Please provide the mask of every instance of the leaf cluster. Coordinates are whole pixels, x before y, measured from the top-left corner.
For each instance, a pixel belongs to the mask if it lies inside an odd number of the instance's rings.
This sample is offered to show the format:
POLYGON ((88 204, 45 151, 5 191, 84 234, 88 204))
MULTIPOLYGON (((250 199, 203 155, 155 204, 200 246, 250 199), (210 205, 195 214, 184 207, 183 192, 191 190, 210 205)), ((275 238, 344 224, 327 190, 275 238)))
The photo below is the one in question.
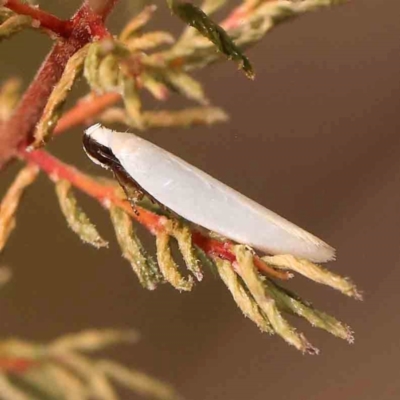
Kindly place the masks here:
POLYGON ((0 375, 0 398, 6 400, 88 400, 92 399, 105 400, 116 400, 120 397, 116 388, 121 387, 148 399, 161 400, 177 400, 181 398, 172 387, 138 370, 124 366, 112 360, 103 358, 94 358, 92 354, 111 346, 123 343, 128 344, 137 343, 139 336, 135 331, 125 331, 112 329, 104 330, 89 330, 74 334, 65 335, 47 344, 33 343, 17 339, 4 340, 0 342, 0 361, 2 368, 0 375))

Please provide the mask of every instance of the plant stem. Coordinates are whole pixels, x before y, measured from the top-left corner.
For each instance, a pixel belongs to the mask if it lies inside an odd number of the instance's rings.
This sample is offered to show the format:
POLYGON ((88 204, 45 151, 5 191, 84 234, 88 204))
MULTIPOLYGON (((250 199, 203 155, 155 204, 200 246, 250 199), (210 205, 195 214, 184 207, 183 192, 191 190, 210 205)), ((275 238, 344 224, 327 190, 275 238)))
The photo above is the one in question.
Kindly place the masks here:
MULTIPOLYGON (((25 93, 12 116, 5 124, 0 127, 0 169, 12 158, 17 155, 17 147, 28 144, 35 127, 41 116, 54 87, 61 77, 65 67, 68 61, 73 54, 89 42, 108 36, 109 32, 104 26, 103 21, 116 3, 116 0, 111 0, 107 2, 108 6, 104 9, 101 15, 95 14, 91 9, 85 0, 83 4, 69 22, 72 28, 71 34, 66 40, 57 42, 42 65, 39 71, 25 93)), ((21 4, 12 0, 11 4, 21 4)), ((6 2, 9 6, 10 1, 6 2)))
MULTIPOLYGON (((222 21, 220 25, 226 30, 231 30, 236 28, 242 24, 244 19, 246 19, 249 15, 254 9, 259 4, 255 2, 245 2, 232 10, 226 18, 222 21)), ((271 2, 277 0, 264 0, 263 3, 271 2)))
POLYGON ((63 21, 51 14, 41 10, 38 8, 30 6, 29 4, 23 3, 18 0, 7 0, 4 5, 6 7, 18 14, 23 15, 31 16, 32 18, 40 23, 41 27, 48 29, 62 37, 67 38, 71 35, 72 29, 72 25, 70 21, 63 21))
MULTIPOLYGON (((200 247, 204 252, 210 256, 218 256, 218 257, 228 261, 232 264, 235 264, 236 258, 233 247, 235 245, 229 241, 222 241, 210 238, 201 234, 201 233, 197 231, 192 232, 193 243, 200 247)), ((254 255, 254 265, 261 271, 266 273, 270 276, 283 280, 288 280, 293 276, 289 273, 282 274, 283 271, 278 271, 272 268, 268 265, 256 255, 254 255)))
POLYGON ((118 193, 117 188, 112 186, 101 183, 76 169, 62 162, 55 157, 42 150, 38 150, 31 152, 20 152, 20 155, 27 161, 36 165, 50 176, 53 180, 63 179, 68 181, 73 185, 88 195, 94 198, 107 208, 111 202, 121 208, 146 227, 150 232, 155 233, 162 228, 162 224, 161 217, 147 210, 137 207, 138 213, 135 213, 130 204, 127 200, 122 199, 118 193))
POLYGON ((0 358, 0 371, 16 373, 24 373, 29 369, 34 366, 37 365, 37 362, 33 360, 29 359, 21 358, 9 358, 4 357, 0 358))
MULTIPOLYGON (((27 142, 42 114, 45 106, 53 88, 60 78, 64 70, 66 63, 73 54, 82 47, 84 43, 77 41, 69 40, 65 42, 60 42, 55 45, 48 56, 31 84, 25 93, 12 116, 3 127, 0 132, 0 166, 6 162, 17 153, 17 147, 23 142, 27 142)), ((85 38, 85 44, 88 38, 85 38)))
POLYGON ((82 99, 72 108, 63 115, 58 122, 54 131, 54 134, 59 134, 69 129, 79 125, 94 117, 121 99, 120 93, 106 93, 98 96, 94 95, 87 99, 82 99))

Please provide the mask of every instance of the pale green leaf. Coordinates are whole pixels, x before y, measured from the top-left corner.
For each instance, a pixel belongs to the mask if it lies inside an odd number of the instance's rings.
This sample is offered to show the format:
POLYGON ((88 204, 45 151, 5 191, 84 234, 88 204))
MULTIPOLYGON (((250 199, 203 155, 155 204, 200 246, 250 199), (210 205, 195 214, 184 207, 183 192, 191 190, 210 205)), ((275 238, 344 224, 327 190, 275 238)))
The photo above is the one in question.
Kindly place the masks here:
POLYGON ((190 3, 172 0, 168 0, 168 2, 172 11, 187 24, 198 30, 201 34, 210 40, 222 54, 238 63, 240 69, 242 69, 249 78, 254 78, 254 72, 249 60, 236 45, 224 29, 208 17, 206 13, 196 6, 190 3))
POLYGON ((46 144, 51 138, 55 127, 61 115, 62 109, 68 95, 76 79, 80 76, 88 50, 88 45, 87 45, 75 53, 68 61, 60 79, 54 88, 48 100, 42 115, 36 127, 34 135, 34 142, 30 144, 30 148, 37 148, 46 144))
POLYGON ((80 237, 83 242, 90 244, 96 248, 107 247, 108 243, 101 237, 96 229, 82 209, 78 206, 77 201, 72 191, 71 185, 68 181, 62 180, 56 181, 56 191, 60 206, 70 228, 80 237))
POLYGON ((103 329, 97 330, 87 330, 73 334, 65 335, 51 343, 50 348, 54 349, 80 351, 90 352, 97 351, 116 344, 123 343, 136 343, 140 337, 136 331, 132 330, 103 329))

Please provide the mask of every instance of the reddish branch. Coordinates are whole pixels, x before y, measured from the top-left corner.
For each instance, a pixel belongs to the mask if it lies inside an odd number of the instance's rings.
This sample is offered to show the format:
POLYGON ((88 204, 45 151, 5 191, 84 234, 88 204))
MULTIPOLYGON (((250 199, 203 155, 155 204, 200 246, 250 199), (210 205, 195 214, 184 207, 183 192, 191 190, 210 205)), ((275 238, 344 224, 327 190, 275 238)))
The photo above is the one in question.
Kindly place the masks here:
POLYGON ((6 6, 17 12, 21 10, 24 14, 33 15, 44 26, 61 36, 64 36, 65 40, 59 40, 55 45, 39 70, 33 81, 25 93, 13 115, 7 123, 0 127, 0 168, 17 154, 17 148, 28 143, 37 123, 42 115, 44 108, 55 85, 59 80, 70 57, 78 50, 90 42, 109 35, 108 31, 104 25, 104 20, 116 2, 115 0, 107 0, 100 14, 94 13, 86 1, 72 18, 68 21, 61 21, 47 13, 23 4, 16 0, 8 0, 6 6))
MULTIPOLYGON (((121 198, 115 187, 99 182, 76 169, 66 164, 44 151, 39 150, 32 152, 21 152, 21 157, 39 167, 55 180, 60 179, 66 180, 86 194, 98 200, 103 206, 108 207, 111 203, 121 208, 145 227, 154 235, 165 229, 165 217, 152 213, 152 212, 137 206, 135 212, 132 208, 129 202, 121 198)), ((224 242, 208 237, 197 231, 193 231, 193 242, 205 252, 208 256, 217 256, 233 263, 236 259, 232 248, 233 244, 229 242, 224 242)), ((257 257, 255 257, 255 265, 261 270, 279 279, 287 279, 291 276, 286 272, 274 270, 257 257)))
POLYGON ((71 35, 72 25, 70 21, 63 21, 52 15, 35 7, 30 6, 29 4, 23 3, 18 0, 6 0, 4 6, 8 8, 18 14, 23 15, 31 16, 35 20, 39 22, 41 27, 48 29, 57 34, 65 38, 67 38, 71 35))
POLYGON ((28 161, 36 165, 54 179, 63 179, 68 181, 73 185, 85 193, 99 201, 103 205, 107 207, 110 203, 122 208, 139 222, 145 226, 150 232, 155 233, 162 227, 159 216, 144 209, 138 208, 139 215, 136 215, 127 201, 121 198, 115 187, 101 183, 81 172, 75 168, 68 165, 62 162, 45 151, 39 150, 31 152, 20 152, 21 156, 28 161))
MULTIPOLYGON (((233 10, 220 24, 225 30, 231 30, 236 28, 243 24, 243 20, 247 18, 257 5, 259 3, 253 2, 249 2, 240 5, 233 10)), ((270 2, 276 0, 264 0, 264 2, 270 2)))
POLYGON ((82 124, 96 116, 121 99, 120 93, 107 93, 99 96, 91 96, 90 98, 81 100, 70 110, 65 113, 59 120, 53 133, 55 134, 59 134, 71 128, 82 124))
POLYGON ((32 359, 19 358, 3 357, 5 358, 0 358, 0 371, 5 372, 20 373, 24 373, 29 369, 34 366, 37 365, 37 361, 31 360, 32 359))

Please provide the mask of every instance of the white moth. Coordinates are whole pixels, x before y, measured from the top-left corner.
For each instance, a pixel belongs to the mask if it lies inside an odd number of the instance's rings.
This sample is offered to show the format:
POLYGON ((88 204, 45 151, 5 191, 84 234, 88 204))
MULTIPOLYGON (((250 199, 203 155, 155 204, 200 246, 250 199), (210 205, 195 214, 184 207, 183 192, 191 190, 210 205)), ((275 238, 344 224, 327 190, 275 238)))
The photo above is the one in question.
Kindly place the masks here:
POLYGON ((112 166, 113 158, 134 181, 159 202, 186 219, 207 229, 240 243, 245 244, 268 254, 290 254, 316 262, 325 262, 335 258, 335 250, 323 241, 273 212, 262 206, 181 159, 149 142, 130 133, 112 131, 96 123, 85 131, 84 144, 85 150, 93 161, 106 168, 112 166), (106 151, 108 157, 103 157, 106 151))

